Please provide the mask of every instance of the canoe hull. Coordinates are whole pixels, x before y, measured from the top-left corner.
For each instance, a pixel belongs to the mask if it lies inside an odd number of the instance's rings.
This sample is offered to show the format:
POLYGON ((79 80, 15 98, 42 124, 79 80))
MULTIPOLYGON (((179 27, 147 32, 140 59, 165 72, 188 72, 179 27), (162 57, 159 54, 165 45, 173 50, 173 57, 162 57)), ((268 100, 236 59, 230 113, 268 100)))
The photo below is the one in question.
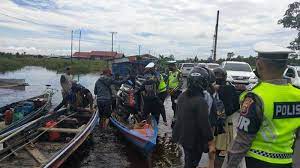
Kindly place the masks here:
POLYGON ((142 136, 138 133, 134 131, 129 129, 123 124, 119 122, 119 121, 112 117, 110 117, 110 120, 114 126, 118 128, 123 135, 124 135, 126 139, 134 145, 145 154, 151 153, 154 149, 156 145, 156 141, 157 135, 158 130, 156 122, 153 118, 152 123, 154 129, 154 133, 153 137, 149 138, 146 138, 142 136))
MULTIPOLYGON (((50 108, 52 96, 52 93, 47 93, 42 95, 28 99, 27 100, 38 98, 42 97, 42 96, 47 98, 47 102, 41 107, 35 111, 34 111, 27 115, 22 119, 11 124, 5 128, 1 130, 0 131, 0 135, 4 134, 10 131, 27 123, 35 118, 44 114, 48 108, 50 108)), ((18 101, 20 102, 13 103, 4 107, 0 108, 0 111, 5 111, 5 109, 8 109, 18 103, 24 101, 18 101)))
POLYGON ((84 130, 82 131, 75 137, 62 149, 55 155, 51 158, 49 162, 42 167, 46 168, 57 168, 65 162, 68 157, 78 149, 78 148, 88 137, 99 122, 100 118, 99 117, 98 111, 94 113, 84 130))

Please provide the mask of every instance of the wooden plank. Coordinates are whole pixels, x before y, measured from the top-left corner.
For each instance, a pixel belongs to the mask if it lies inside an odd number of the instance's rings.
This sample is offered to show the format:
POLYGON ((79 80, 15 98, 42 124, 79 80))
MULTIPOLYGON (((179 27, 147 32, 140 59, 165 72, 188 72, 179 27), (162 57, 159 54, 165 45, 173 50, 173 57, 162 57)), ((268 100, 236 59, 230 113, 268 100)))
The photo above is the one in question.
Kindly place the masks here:
POLYGON ((70 133, 76 133, 74 134, 78 133, 83 129, 84 125, 81 126, 81 127, 77 129, 67 128, 48 128, 44 127, 37 129, 40 131, 51 131, 55 132, 70 133))
POLYGON ((35 160, 41 164, 43 164, 47 162, 47 158, 34 146, 30 145, 31 146, 25 146, 25 149, 32 155, 35 160))

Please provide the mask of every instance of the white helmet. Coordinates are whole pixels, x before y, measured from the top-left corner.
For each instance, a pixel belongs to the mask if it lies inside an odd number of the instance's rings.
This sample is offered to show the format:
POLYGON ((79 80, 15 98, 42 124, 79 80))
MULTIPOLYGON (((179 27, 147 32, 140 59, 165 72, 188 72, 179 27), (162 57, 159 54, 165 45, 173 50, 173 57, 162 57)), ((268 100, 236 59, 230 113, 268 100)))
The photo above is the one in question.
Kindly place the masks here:
POLYGON ((155 64, 156 63, 150 62, 149 64, 144 67, 147 68, 154 68, 155 64))

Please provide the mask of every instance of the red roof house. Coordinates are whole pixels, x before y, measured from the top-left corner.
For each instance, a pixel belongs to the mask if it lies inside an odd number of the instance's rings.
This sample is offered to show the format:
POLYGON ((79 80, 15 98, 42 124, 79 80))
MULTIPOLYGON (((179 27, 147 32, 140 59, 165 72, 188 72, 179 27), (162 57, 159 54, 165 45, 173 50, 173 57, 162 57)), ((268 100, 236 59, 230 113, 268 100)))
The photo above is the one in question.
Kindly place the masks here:
POLYGON ((90 52, 76 52, 73 54, 73 58, 82 59, 90 59, 91 57, 90 56, 90 52))
POLYGON ((113 52, 109 51, 93 51, 89 52, 75 52, 73 55, 74 58, 82 59, 86 59, 101 60, 108 60, 118 58, 124 57, 124 54, 122 53, 113 52))

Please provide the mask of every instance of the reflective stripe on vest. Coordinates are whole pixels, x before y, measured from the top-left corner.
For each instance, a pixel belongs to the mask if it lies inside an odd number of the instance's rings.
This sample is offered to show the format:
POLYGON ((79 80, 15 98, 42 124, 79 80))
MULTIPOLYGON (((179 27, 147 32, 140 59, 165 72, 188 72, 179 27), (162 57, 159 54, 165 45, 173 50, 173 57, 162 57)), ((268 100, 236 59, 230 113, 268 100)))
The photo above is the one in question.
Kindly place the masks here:
MULTIPOLYGON (((262 82, 258 86, 254 88, 251 92, 258 96, 262 102, 263 108, 263 112, 264 116, 263 121, 254 141, 253 141, 250 149, 247 154, 248 156, 267 162, 275 164, 287 164, 292 163, 292 157, 293 151, 292 147, 294 143, 296 130, 300 127, 300 90, 296 88, 289 84, 285 85, 276 85, 268 83, 262 82)), ((242 94, 240 99, 243 99, 246 94, 242 94)))
POLYGON ((166 84, 162 75, 160 75, 160 79, 159 88, 159 92, 164 92, 168 89, 165 88, 167 88, 166 84))
POLYGON ((179 83, 178 76, 180 72, 181 71, 177 70, 174 72, 170 71, 169 73, 168 82, 168 87, 171 89, 173 89, 179 86, 179 83))

